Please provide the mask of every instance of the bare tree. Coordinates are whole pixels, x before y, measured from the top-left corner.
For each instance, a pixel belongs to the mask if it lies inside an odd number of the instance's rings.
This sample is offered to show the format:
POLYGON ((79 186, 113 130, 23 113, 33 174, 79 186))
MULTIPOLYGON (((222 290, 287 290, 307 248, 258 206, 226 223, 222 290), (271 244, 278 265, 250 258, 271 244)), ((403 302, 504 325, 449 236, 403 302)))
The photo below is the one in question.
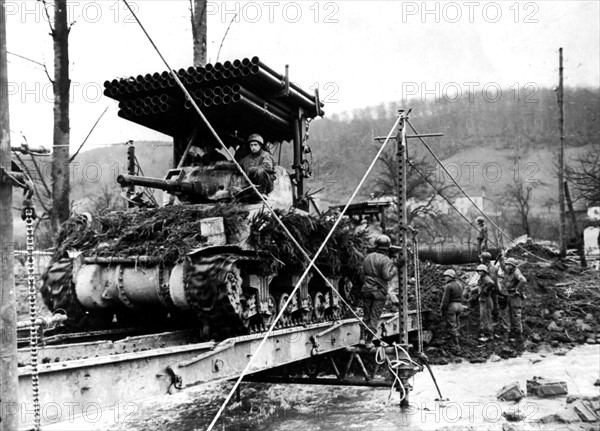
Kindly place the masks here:
POLYGON ((66 0, 54 0, 54 20, 50 19, 47 2, 42 0, 49 25, 54 47, 54 79, 49 78, 53 84, 54 104, 53 156, 51 173, 52 185, 52 196, 53 202, 50 211, 50 218, 53 231, 57 231, 60 224, 68 219, 70 214, 70 198, 69 160, 70 128, 69 110, 70 88, 68 38, 71 27, 68 23, 66 0))
POLYGON ((529 217, 531 201, 531 193, 536 184, 531 182, 526 182, 523 178, 519 178, 513 182, 507 185, 504 190, 504 197, 506 200, 515 210, 520 219, 521 225, 528 236, 531 236, 531 231, 529 223, 529 217))
POLYGON ((600 148, 596 144, 594 148, 585 153, 580 155, 573 166, 567 166, 566 171, 566 180, 571 183, 575 200, 585 199, 589 202, 600 202, 600 148))
POLYGON ((551 198, 547 198, 543 203, 543 206, 547 209, 548 213, 550 213, 552 209, 556 204, 556 203, 555 199, 551 198))
MULTIPOLYGON (((448 217, 440 217, 440 208, 437 204, 442 200, 450 200, 454 197, 451 184, 445 184, 442 179, 436 177, 431 165, 423 158, 413 158, 409 157, 407 171, 407 200, 413 200, 414 204, 407 215, 408 223, 422 231, 432 239, 444 236, 444 232, 455 230, 455 221, 448 217)), ((392 196, 396 197, 398 182, 396 154, 392 151, 386 151, 379 160, 380 166, 379 173, 372 182, 372 186, 379 195, 392 196)))
POLYGON ((125 210, 127 207, 125 200, 123 200, 120 194, 121 188, 113 183, 103 183, 98 192, 90 198, 89 206, 89 211, 93 214, 99 214, 110 211, 125 210))
POLYGON ((207 0, 190 0, 191 20, 193 43, 194 66, 205 66, 207 59, 207 21, 206 12, 207 0))

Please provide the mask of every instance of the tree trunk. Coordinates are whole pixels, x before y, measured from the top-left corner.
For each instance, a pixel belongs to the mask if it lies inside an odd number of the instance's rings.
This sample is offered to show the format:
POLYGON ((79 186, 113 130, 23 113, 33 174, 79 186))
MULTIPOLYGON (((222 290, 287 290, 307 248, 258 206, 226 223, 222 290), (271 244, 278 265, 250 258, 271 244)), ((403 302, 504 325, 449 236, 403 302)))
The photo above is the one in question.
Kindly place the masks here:
POLYGON ((531 237, 531 233, 530 226, 528 220, 528 215, 530 211, 529 205, 530 193, 528 192, 524 192, 523 197, 521 203, 520 210, 522 221, 522 225, 528 237, 531 237))
POLYGON ((522 224, 526 234, 527 234, 528 237, 531 237, 531 233, 530 228, 528 221, 528 217, 527 216, 523 216, 522 219, 522 224))
POLYGON ((205 65, 207 60, 207 25, 206 12, 207 0, 190 0, 192 3, 191 19, 193 40, 193 62, 196 67, 205 65))
POLYGON ((576 241, 578 251, 580 255, 580 261, 583 268, 587 267, 587 262, 585 257, 585 253, 584 240, 582 233, 579 232, 577 220, 572 201, 569 190, 568 184, 565 180, 564 185, 564 189, 565 197, 574 234, 576 241))
POLYGON ((66 0, 55 0, 55 17, 54 28, 52 32, 54 51, 54 80, 53 84, 54 96, 54 133, 53 140, 52 181, 53 207, 51 217, 52 229, 56 232, 60 224, 68 219, 70 212, 69 150, 70 136, 69 105, 70 88, 68 42, 68 38, 70 29, 67 20, 67 11, 66 0))

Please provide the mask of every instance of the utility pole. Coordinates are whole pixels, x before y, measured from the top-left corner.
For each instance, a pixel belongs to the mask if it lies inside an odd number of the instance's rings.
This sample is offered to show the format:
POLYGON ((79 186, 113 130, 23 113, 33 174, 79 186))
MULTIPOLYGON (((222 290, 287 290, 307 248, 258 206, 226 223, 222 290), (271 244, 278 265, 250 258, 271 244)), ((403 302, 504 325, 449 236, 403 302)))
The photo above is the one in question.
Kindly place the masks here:
POLYGON ((559 186, 558 190, 559 216, 559 246, 560 250, 559 255, 564 258, 566 255, 565 220, 565 199, 564 192, 565 188, 564 179, 564 115, 563 92, 563 50, 561 46, 559 49, 559 83, 557 95, 559 110, 559 123, 560 143, 558 167, 558 178, 559 186))
POLYGON ((408 266, 407 257, 407 222, 406 189, 407 180, 406 173, 406 122, 407 116, 403 110, 399 110, 400 120, 396 140, 397 167, 398 165, 397 177, 398 233, 398 259, 400 263, 398 266, 398 284, 399 306, 399 343, 405 346, 408 346, 408 323, 407 319, 408 315, 408 289, 407 270, 408 266))
MULTIPOLYGON (((12 199, 12 186, 8 180, 0 178, 0 348, 0 431, 10 431, 18 429, 18 381, 17 358, 16 303, 16 295, 14 282, 13 263, 14 257, 12 199)), ((11 172, 11 155, 8 96, 5 1, 0 0, 0 164, 7 172, 11 172)))

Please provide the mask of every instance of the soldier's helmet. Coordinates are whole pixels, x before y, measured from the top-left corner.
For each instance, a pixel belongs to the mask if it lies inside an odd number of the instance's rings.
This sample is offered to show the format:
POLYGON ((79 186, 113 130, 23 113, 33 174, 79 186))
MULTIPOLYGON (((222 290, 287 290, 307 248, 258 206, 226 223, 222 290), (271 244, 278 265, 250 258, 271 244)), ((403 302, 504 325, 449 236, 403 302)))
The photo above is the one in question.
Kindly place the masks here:
POLYGON ((518 261, 516 259, 512 258, 508 258, 505 263, 505 265, 510 265, 514 267, 517 267, 518 265, 518 261))
POLYGON ((483 224, 485 220, 482 216, 480 216, 476 218, 476 222, 479 224, 483 224))
POLYGON ((249 144, 252 142, 256 142, 260 144, 262 146, 264 146, 264 140, 261 135, 254 133, 256 134, 252 134, 248 137, 247 142, 249 144))
POLYGON ((481 259, 484 261, 491 261, 492 257, 490 253, 488 252, 485 252, 481 253, 481 259))
POLYGON ((482 271, 486 273, 486 274, 488 273, 488 269, 485 265, 481 264, 477 266, 476 271, 482 271))
POLYGON ((380 249, 389 249, 391 245, 391 239, 386 235, 381 235, 376 238, 375 242, 375 246, 380 249))
POLYGON ((452 277, 450 278, 455 278, 456 276, 455 270, 449 269, 442 274, 445 276, 452 277))

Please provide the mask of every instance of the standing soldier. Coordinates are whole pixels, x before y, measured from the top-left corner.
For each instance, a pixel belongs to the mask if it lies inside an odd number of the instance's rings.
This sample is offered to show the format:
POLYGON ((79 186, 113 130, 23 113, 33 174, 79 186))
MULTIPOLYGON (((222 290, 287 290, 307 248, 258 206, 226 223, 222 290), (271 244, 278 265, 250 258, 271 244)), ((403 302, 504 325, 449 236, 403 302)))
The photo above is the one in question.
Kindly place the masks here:
POLYGON ((444 272, 445 283, 443 296, 440 309, 442 315, 445 319, 451 336, 453 345, 459 347, 458 335, 459 335, 458 327, 460 314, 463 310, 462 302, 463 289, 461 284, 456 279, 456 274, 454 270, 450 269, 444 272))
POLYGON ((482 252, 487 251, 488 249, 488 230, 486 225, 485 227, 485 221, 483 217, 479 216, 476 220, 478 227, 478 233, 477 237, 478 243, 478 255, 480 256, 482 252))
POLYGON ((490 336, 493 336, 492 315, 492 301, 491 294, 495 287, 494 283, 488 274, 488 270, 486 266, 482 264, 479 264, 476 270, 479 275, 478 286, 478 296, 480 312, 480 326, 481 336, 480 341, 487 341, 490 336))
POLYGON ((515 337, 517 344, 521 345, 523 341, 522 314, 522 302, 525 297, 523 291, 524 285, 527 281, 518 268, 518 261, 513 258, 508 258, 504 263, 504 256, 502 256, 500 261, 502 269, 505 273, 504 283, 505 289, 508 295, 508 305, 510 324, 509 338, 515 337))
MULTIPOLYGON (((363 322, 371 331, 366 331, 361 325, 361 338, 359 342, 369 348, 373 347, 373 334, 377 332, 378 322, 384 307, 388 293, 388 282, 393 278, 397 271, 396 262, 388 257, 387 253, 391 245, 391 241, 389 237, 385 235, 380 235, 375 241, 376 251, 368 254, 363 263, 364 281, 361 294, 363 303, 363 311, 364 309, 363 322)), ((392 297, 392 301, 396 304, 399 299, 392 297)))
POLYGON ((481 263, 487 267, 489 276, 492 280, 495 286, 491 294, 492 304, 492 313, 491 311, 493 322, 496 323, 499 321, 499 312, 498 295, 500 294, 499 273, 498 275, 499 269, 492 261, 492 257, 490 253, 485 251, 480 254, 481 263))

